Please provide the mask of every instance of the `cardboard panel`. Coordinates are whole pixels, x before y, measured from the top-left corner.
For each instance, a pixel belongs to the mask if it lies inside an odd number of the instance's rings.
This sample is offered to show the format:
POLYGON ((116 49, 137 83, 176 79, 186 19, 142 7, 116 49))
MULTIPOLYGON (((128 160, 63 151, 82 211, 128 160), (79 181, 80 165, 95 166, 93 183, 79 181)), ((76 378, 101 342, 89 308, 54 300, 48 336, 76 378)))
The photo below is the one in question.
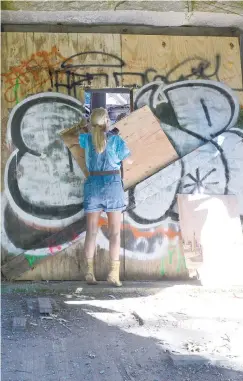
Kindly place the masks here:
POLYGON ((125 190, 135 185, 144 179, 148 177, 178 158, 178 155, 166 136, 161 127, 158 119, 154 115, 148 106, 145 106, 135 111, 114 125, 120 130, 120 135, 126 142, 132 154, 133 164, 131 165, 124 162, 124 182, 125 190))
POLYGON ((216 278, 217 273, 223 273, 226 275, 230 270, 229 263, 233 264, 232 271, 238 267, 237 261, 243 257, 243 238, 236 196, 232 195, 208 195, 198 194, 192 195, 180 194, 178 197, 178 203, 180 220, 180 224, 183 241, 183 249, 187 268, 197 270, 201 278, 213 276, 216 278))

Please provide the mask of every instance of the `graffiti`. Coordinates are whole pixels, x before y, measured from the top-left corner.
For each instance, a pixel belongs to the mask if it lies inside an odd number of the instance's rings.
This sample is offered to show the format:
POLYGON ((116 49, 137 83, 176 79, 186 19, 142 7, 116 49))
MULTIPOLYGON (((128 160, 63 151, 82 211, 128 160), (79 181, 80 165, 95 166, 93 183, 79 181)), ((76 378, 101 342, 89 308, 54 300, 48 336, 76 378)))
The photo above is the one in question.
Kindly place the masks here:
POLYGON ((19 102, 18 94, 18 90, 20 85, 19 84, 19 79, 17 76, 16 81, 14 87, 14 89, 15 101, 17 105, 19 102))
POLYGON ((5 170, 5 191, 10 207, 19 219, 32 226, 50 229, 63 227, 82 217, 82 182, 84 178, 81 170, 75 162, 70 167, 70 158, 67 151, 58 134, 62 129, 67 128, 79 121, 83 113, 83 108, 81 103, 75 99, 58 93, 42 93, 28 98, 17 105, 12 111, 9 118, 7 130, 7 144, 14 149, 7 163, 5 170))
MULTIPOLYGON (((148 258, 166 257, 170 246, 176 247, 179 236, 178 215, 176 200, 176 193, 187 193, 202 192, 226 194, 230 191, 241 195, 240 183, 230 176, 230 171, 234 171, 232 160, 228 159, 234 145, 235 165, 237 170, 237 161, 242 159, 241 131, 232 128, 236 122, 239 110, 237 101, 230 89, 218 83, 210 81, 186 81, 180 83, 180 87, 169 85, 163 87, 159 84, 161 96, 154 112, 160 117, 162 127, 178 152, 181 159, 158 172, 150 178, 143 181, 127 193, 130 208, 126 213, 123 227, 125 239, 120 249, 126 249, 126 256, 140 260, 148 258), (182 115, 181 97, 185 96, 187 89, 193 104, 185 108, 186 112, 182 115), (201 118, 197 119, 197 131, 191 118, 191 110, 201 107, 201 118), (212 122, 210 127, 201 104, 203 98, 212 122), (202 161, 194 157, 200 152, 197 147, 201 147, 208 160, 202 161), (220 114, 214 104, 223 104, 220 114), (166 99, 167 103, 163 103, 160 99, 166 99)), ((9 119, 7 136, 9 145, 13 150, 5 169, 5 193, 7 201, 3 217, 3 245, 17 254, 23 251, 29 256, 52 255, 67 248, 75 241, 83 238, 85 233, 85 224, 82 208, 82 182, 83 176, 80 169, 73 163, 74 173, 70 168, 67 152, 61 141, 57 139, 59 131, 77 120, 83 112, 82 105, 74 98, 56 93, 42 93, 28 98, 17 105, 12 111, 9 119), (22 234, 18 234, 20 223, 22 234)), ((102 218, 100 223, 101 233, 99 237, 99 245, 108 249, 108 235, 106 218, 102 218)), ((149 100, 149 94, 144 91, 147 86, 138 93, 136 100, 137 106, 149 100)), ((178 257, 179 269, 183 268, 183 260, 176 250, 173 255, 178 257)))
POLYGON ((129 189, 129 202, 128 213, 133 220, 140 224, 159 223, 169 217, 178 221, 178 215, 175 211, 176 193, 192 192, 202 188, 205 193, 206 178, 210 175, 206 190, 214 192, 218 184, 219 168, 225 175, 221 187, 224 183, 223 193, 227 193, 229 177, 229 167, 222 148, 214 138, 235 125, 239 114, 239 104, 233 92, 227 87, 217 82, 211 81, 184 81, 179 84, 165 85, 159 82, 150 84, 138 91, 135 101, 136 109, 148 103, 161 122, 161 126, 181 158, 186 157, 189 153, 208 142, 215 146, 220 159, 220 167, 210 169, 200 178, 199 173, 200 169, 195 167, 195 175, 185 168, 185 160, 180 160, 173 168, 173 176, 175 180, 169 184, 169 191, 165 192, 164 186, 167 180, 163 178, 159 179, 159 174, 152 177, 147 186, 142 183, 137 185, 135 189, 129 189), (210 126, 201 105, 202 98, 212 121, 210 126), (183 186, 182 179, 186 176, 195 182, 195 186, 191 187, 187 181, 183 186), (137 199, 143 200, 138 205, 137 199))
POLYGON ((168 248, 168 255, 162 257, 161 264, 160 272, 161 276, 167 275, 166 274, 166 262, 167 260, 170 266, 173 264, 173 259, 177 262, 176 271, 177 274, 180 274, 186 271, 186 267, 185 258, 180 248, 179 242, 178 241, 176 245, 169 245, 168 248))
POLYGON ((204 188, 205 189, 210 192, 210 186, 213 185, 218 185, 219 183, 218 181, 214 181, 208 182, 205 181, 208 177, 216 171, 216 168, 214 168, 209 171, 201 178, 200 176, 200 172, 199 168, 197 168, 195 178, 192 174, 188 174, 187 176, 192 182, 193 183, 186 184, 182 187, 185 189, 186 188, 191 188, 190 193, 195 193, 195 192, 199 193, 204 192, 204 188))
POLYGON ((75 54, 69 57, 64 57, 59 51, 56 46, 53 46, 50 52, 44 51, 40 51, 32 54, 30 58, 16 66, 11 68, 7 73, 2 74, 3 82, 5 85, 5 100, 10 103, 19 103, 19 90, 22 90, 22 94, 33 94, 45 90, 58 92, 63 88, 67 89, 69 95, 77 96, 77 89, 80 87, 90 87, 95 79, 104 80, 103 87, 112 86, 114 82, 116 87, 122 86, 135 87, 140 87, 155 81, 162 82, 165 84, 170 84, 191 79, 215 79, 220 81, 219 74, 220 64, 220 56, 216 55, 214 64, 204 58, 196 56, 187 59, 176 65, 166 73, 159 73, 153 68, 148 68, 143 72, 131 72, 126 70, 127 65, 125 61, 116 55, 99 51, 86 51, 75 54), (135 77, 139 80, 133 83, 135 77))
MULTIPOLYGON (((40 51, 35 53, 31 55, 29 59, 21 61, 19 65, 11 67, 8 72, 2 74, 3 82, 5 85, 5 92, 4 94, 6 102, 13 103, 11 102, 18 103, 18 92, 20 88, 24 87, 23 94, 31 94, 36 93, 42 90, 43 86, 51 81, 52 75, 55 69, 59 68, 65 57, 61 55, 57 47, 53 46, 50 52, 44 51, 40 51)), ((61 72, 60 71, 59 75, 62 79, 65 74, 61 72)), ((51 88, 53 83, 50 83, 51 88)))
MULTIPOLYGON (((126 63, 119 57, 112 54, 96 51, 92 51, 88 52, 82 52, 71 56, 61 64, 61 68, 70 71, 81 69, 94 67, 97 68, 115 68, 123 69, 122 72, 113 71, 112 75, 115 81, 115 86, 123 86, 122 79, 136 76, 139 77, 140 87, 152 81, 162 81, 167 84, 175 82, 189 79, 193 77, 197 79, 210 79, 214 77, 219 81, 218 73, 220 66, 220 56, 216 54, 215 61, 215 68, 212 73, 206 73, 206 69, 210 69, 211 65, 209 61, 197 56, 184 60, 173 68, 167 73, 163 75, 159 74, 155 69, 149 68, 143 72, 130 72, 125 71, 126 63), (190 61, 194 66, 197 62, 197 67, 192 66, 189 73, 184 75, 181 73, 190 61), (176 75, 177 71, 180 73, 176 79, 172 80, 171 77, 176 75), (88 62, 88 64, 83 63, 82 57, 85 57, 88 62), (96 63, 108 60, 110 61, 107 63, 96 63), (80 62, 77 58, 81 60, 80 62), (94 57, 94 60, 91 58, 94 57)), ((101 74, 99 73, 86 73, 81 83, 85 81, 89 82, 96 76, 101 74)), ((110 82, 109 74, 102 74, 106 78, 106 86, 108 86, 110 82)), ((136 85, 128 81, 127 86, 136 86, 136 85)))
MULTIPOLYGON (((149 178, 144 180, 126 193, 128 206, 122 227, 123 239, 121 245, 121 254, 125 253, 127 259, 144 260, 158 260, 160 264, 160 275, 165 276, 167 267, 174 265, 178 274, 186 270, 185 260, 180 247, 180 233, 176 197, 178 193, 236 194, 239 199, 240 211, 243 216, 243 181, 239 163, 243 160, 242 140, 243 134, 237 127, 239 111, 239 103, 232 90, 211 78, 219 80, 220 56, 215 56, 215 65, 200 57, 190 58, 180 63, 166 73, 159 73, 151 67, 142 72, 129 72, 126 68, 126 62, 114 55, 97 51, 83 52, 65 58, 54 46, 49 53, 44 51, 33 54, 30 58, 3 75, 5 87, 5 98, 7 102, 16 104, 10 113, 7 129, 7 143, 11 153, 5 169, 5 184, 2 226, 2 244, 7 252, 17 255, 23 253, 31 266, 41 257, 58 253, 85 237, 85 221, 83 215, 83 174, 58 136, 58 132, 79 120, 84 111, 82 104, 76 99, 78 87, 91 86, 97 78, 103 79, 105 87, 115 82, 116 86, 126 85, 133 86, 134 77, 139 78, 139 84, 134 103, 135 109, 147 104, 159 119, 162 128, 177 152, 179 159, 149 178), (34 94, 21 101, 22 94, 34 94), (36 94, 46 86, 50 91, 36 94), (67 89, 69 95, 60 94, 63 88, 67 89)), ((108 249, 108 238, 107 219, 101 216, 98 244, 101 248, 108 249)))

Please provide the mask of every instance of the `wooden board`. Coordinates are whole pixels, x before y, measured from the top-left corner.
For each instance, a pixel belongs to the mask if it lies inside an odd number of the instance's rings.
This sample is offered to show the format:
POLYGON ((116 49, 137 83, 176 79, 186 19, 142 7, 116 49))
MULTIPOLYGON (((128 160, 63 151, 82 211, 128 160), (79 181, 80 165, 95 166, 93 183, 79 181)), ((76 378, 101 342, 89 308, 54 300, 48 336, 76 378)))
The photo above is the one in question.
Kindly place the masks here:
POLYGON ((93 88, 116 87, 113 72, 121 73, 121 42, 119 34, 60 33, 37 33, 29 32, 25 33, 15 32, 7 32, 1 34, 2 48, 2 57, 3 57, 1 70, 2 90, 2 159, 1 163, 2 173, 2 180, 1 184, 4 184, 3 178, 5 166, 9 156, 9 152, 5 142, 6 127, 10 110, 17 104, 30 95, 48 91, 55 91, 73 96, 82 102, 84 101, 84 92, 83 87, 92 85, 93 88), (69 75, 61 66, 65 66, 69 65, 67 72, 71 71, 73 75, 69 75))
POLYGON ((8 280, 15 280, 24 273, 30 269, 29 263, 28 262, 23 253, 15 257, 6 263, 1 267, 1 271, 4 277, 8 280))
MULTIPOLYGON (((222 81, 234 89, 242 88, 239 47, 238 38, 224 37, 150 36, 107 34, 59 33, 36 33, 2 32, 2 72, 2 176, 7 162, 11 154, 5 140, 6 127, 10 112, 13 107, 28 96, 48 91, 57 92, 71 95, 83 102, 84 98, 83 86, 88 86, 94 89, 98 88, 128 86, 136 85, 140 87, 147 83, 154 81, 156 76, 168 83, 182 79, 200 79, 204 78, 222 81), (207 60, 208 67, 199 66, 207 60), (216 54, 220 59, 216 67, 216 54), (66 69, 61 67, 65 61, 66 69), (203 69, 199 76, 198 69, 203 69), (196 73, 191 72, 196 67, 196 73)), ((83 263, 76 259, 76 254, 83 256, 83 248, 76 248, 74 244, 59 255, 49 257, 32 270, 28 271, 29 267, 24 256, 15 259, 12 263, 13 269, 9 268, 9 273, 13 278, 25 271, 23 278, 30 279, 83 279, 83 263)), ((126 264, 132 269, 130 274, 145 279, 148 269, 145 261, 135 261, 129 264, 129 258, 126 264)), ((106 260, 102 261, 102 248, 100 251, 101 255, 97 254, 96 269, 100 271, 101 280, 107 269, 106 260)), ((21 240, 24 244, 27 238, 31 242, 25 233, 25 223, 19 218, 19 228, 21 240)), ((159 260, 156 267, 152 264, 150 273, 159 274, 160 268, 159 260)), ((6 258, 11 256, 11 244, 6 250, 6 258)), ((238 92, 241 103, 243 106, 243 92, 238 92)), ((59 190, 63 198, 63 188, 59 190)), ((104 253, 108 261, 108 251, 104 253)), ((33 145, 36 136, 33 132, 33 145)), ((168 266, 172 265, 169 258, 168 266)), ((18 247, 25 247, 21 243, 18 247)), ((141 158, 145 161, 145 155, 141 158)))
MULTIPOLYGON (((150 68, 154 70, 148 71, 148 82, 152 82, 155 75, 160 75, 165 77, 165 82, 170 83, 179 80, 181 76, 187 77, 189 74, 190 77, 184 79, 198 79, 198 71, 193 75, 192 69, 198 69, 199 65, 205 61, 205 68, 201 67, 205 76, 210 76, 210 80, 218 80, 217 75, 222 83, 223 82, 232 88, 241 88, 242 80, 239 42, 237 37, 224 37, 198 36, 174 36, 152 35, 122 35, 122 56, 127 65, 122 72, 139 72, 141 73, 150 68), (217 54, 219 57, 219 62, 217 67, 217 54), (206 67, 206 60, 209 65, 206 67)), ((123 75, 123 86, 128 85, 130 83, 141 85, 139 77, 135 75, 132 77, 123 75)))
POLYGON ((121 52, 120 35, 106 34, 66 33, 31 33, 8 32, 2 34, 2 55, 7 58, 2 63, 3 97, 7 104, 12 106, 19 102, 28 95, 49 90, 50 89, 74 96, 79 99, 83 100, 83 93, 78 92, 83 88, 92 84, 87 81, 91 81, 94 88, 114 87, 115 83, 113 75, 113 71, 121 72, 121 52), (67 77, 66 72, 71 71, 75 77, 67 77), (75 87, 73 83, 79 79, 80 81, 75 87))
MULTIPOLYGON (((203 277, 212 273, 216 276, 217 272, 223 272, 223 266, 226 272, 229 267, 229 258, 232 262, 234 255, 237 258, 243 257, 243 239, 236 195, 203 195, 197 194, 193 195, 189 194, 177 195, 178 201, 179 214, 180 224, 183 241, 183 249, 187 268, 197 270, 203 277)), ((237 269, 237 263, 235 265, 237 269)))
POLYGON ((131 152, 133 163, 132 165, 124 163, 124 182, 125 190, 135 185, 144 179, 150 176, 179 157, 160 126, 160 122, 154 115, 148 106, 145 106, 135 111, 114 125, 120 130, 120 135, 126 142, 131 152))
POLYGON ((135 85, 139 86, 160 79, 166 83, 170 83, 183 79, 208 79, 223 82, 233 89, 239 89, 236 92, 242 106, 243 104, 242 79, 239 41, 237 37, 186 36, 145 35, 122 35, 122 58, 126 64, 122 69, 122 86, 128 86, 135 85))

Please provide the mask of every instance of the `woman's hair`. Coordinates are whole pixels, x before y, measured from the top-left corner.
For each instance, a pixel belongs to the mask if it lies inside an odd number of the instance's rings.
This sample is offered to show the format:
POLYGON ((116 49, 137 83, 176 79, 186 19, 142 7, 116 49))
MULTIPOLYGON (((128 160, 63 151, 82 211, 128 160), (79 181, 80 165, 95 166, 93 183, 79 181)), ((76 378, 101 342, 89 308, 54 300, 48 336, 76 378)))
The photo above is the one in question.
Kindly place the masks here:
POLYGON ((108 115, 106 109, 102 108, 97 108, 92 111, 90 119, 91 124, 92 128, 91 127, 92 140, 95 147, 95 149, 97 153, 101 153, 105 150, 106 146, 106 136, 107 122, 106 120, 108 115))

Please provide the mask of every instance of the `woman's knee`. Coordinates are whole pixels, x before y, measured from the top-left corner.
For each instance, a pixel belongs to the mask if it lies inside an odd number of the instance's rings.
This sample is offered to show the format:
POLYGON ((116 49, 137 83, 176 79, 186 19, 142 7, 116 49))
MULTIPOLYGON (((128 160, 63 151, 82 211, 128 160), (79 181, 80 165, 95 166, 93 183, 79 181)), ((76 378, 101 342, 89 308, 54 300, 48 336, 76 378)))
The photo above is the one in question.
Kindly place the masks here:
POLYGON ((110 241, 115 242, 120 241, 120 230, 116 229, 118 228, 112 229, 112 227, 109 231, 109 237, 110 241))
POLYGON ((94 238, 96 237, 98 232, 98 228, 95 226, 88 226, 86 232, 86 236, 91 237, 89 238, 94 238))

